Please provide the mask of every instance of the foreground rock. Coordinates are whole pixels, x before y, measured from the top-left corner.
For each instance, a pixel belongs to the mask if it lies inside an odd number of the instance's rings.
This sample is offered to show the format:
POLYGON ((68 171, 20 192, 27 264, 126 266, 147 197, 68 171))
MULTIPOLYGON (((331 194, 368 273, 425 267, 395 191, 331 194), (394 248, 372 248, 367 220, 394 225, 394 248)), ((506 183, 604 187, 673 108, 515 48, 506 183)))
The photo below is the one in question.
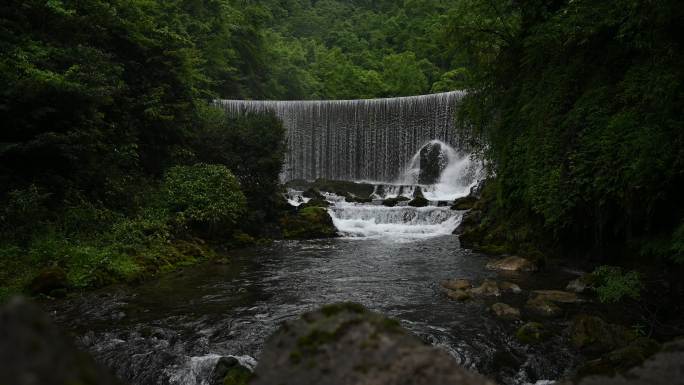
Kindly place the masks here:
POLYGON ((110 373, 96 364, 88 354, 78 351, 64 334, 53 325, 47 316, 41 310, 21 299, 15 298, 0 309, 0 384, 15 385, 41 385, 45 384, 58 385, 112 385, 120 383, 110 373))
POLYGON ((491 270, 510 271, 525 272, 529 272, 536 271, 537 267, 535 263, 527 259, 520 257, 514 256, 511 256, 498 260, 487 263, 486 268, 491 270))
POLYGON ((255 372, 255 377, 250 384, 257 385, 320 385, 371 385, 418 384, 433 385, 448 384, 471 385, 494 385, 490 381, 458 366, 448 354, 426 345, 400 327, 398 323, 355 304, 328 305, 317 312, 305 314, 298 320, 286 322, 267 342, 255 372))

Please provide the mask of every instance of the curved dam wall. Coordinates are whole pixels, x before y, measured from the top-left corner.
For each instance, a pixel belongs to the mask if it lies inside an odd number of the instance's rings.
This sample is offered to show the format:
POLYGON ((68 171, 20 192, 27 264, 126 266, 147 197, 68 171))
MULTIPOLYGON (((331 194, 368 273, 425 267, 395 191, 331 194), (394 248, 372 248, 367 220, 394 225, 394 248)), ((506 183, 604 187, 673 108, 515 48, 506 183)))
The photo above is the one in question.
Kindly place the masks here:
POLYGON ((216 103, 232 114, 272 112, 282 120, 287 132, 288 151, 282 177, 284 181, 299 179, 313 180, 319 178, 342 180, 392 182, 398 179, 418 149, 430 140, 440 140, 458 150, 462 150, 455 119, 456 108, 465 93, 460 91, 418 96, 379 99, 312 101, 274 101, 220 100, 216 103))

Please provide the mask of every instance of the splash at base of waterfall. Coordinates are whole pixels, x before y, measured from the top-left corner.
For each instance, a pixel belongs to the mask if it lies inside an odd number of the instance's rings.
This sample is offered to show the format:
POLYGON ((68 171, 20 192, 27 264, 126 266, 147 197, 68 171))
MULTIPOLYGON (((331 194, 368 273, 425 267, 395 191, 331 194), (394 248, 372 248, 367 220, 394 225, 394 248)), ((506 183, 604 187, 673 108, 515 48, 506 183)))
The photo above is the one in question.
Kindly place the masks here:
POLYGON ((362 238, 389 238, 395 241, 421 239, 441 235, 451 234, 461 221, 462 212, 452 210, 448 207, 439 207, 431 206, 418 208, 409 206, 389 207, 378 205, 361 204, 342 202, 338 202, 329 209, 334 224, 343 237, 362 238))

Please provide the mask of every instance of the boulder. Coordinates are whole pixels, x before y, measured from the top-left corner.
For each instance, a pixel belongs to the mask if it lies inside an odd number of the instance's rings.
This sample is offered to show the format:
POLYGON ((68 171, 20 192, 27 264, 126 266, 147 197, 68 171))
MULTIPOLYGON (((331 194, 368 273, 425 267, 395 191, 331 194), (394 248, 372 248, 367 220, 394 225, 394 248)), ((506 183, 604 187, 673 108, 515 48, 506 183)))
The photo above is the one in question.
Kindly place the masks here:
POLYGON ((520 311, 517 309, 507 304, 503 303, 494 303, 490 308, 495 315, 500 318, 505 319, 511 320, 520 319, 520 311))
POLYGON ((452 210, 471 210, 477 201, 477 198, 476 198, 472 196, 467 196, 465 197, 459 198, 455 200, 454 201, 451 207, 452 210))
POLYGON ((382 205, 388 207, 392 207, 396 206, 399 202, 407 201, 411 200, 409 198, 402 196, 396 196, 398 197, 384 199, 382 202, 382 205))
POLYGON ((486 268, 491 270, 514 271, 522 271, 527 272, 536 271, 537 267, 535 263, 527 259, 515 256, 511 256, 487 263, 486 268))
POLYGON ((479 296, 500 296, 501 292, 498 285, 496 281, 489 279, 485 279, 482 284, 478 287, 471 289, 470 292, 472 295, 479 296))
POLYGON ((446 292, 447 296, 452 299, 460 301, 465 301, 471 298, 469 291, 460 289, 452 290, 447 288, 446 292))
POLYGON ((581 302, 581 301, 576 294, 577 293, 564 291, 556 290, 536 290, 532 292, 536 299, 558 303, 574 303, 581 302))
POLYGON ((419 196, 408 202, 408 205, 414 207, 425 207, 429 205, 429 201, 425 198, 421 196, 419 196))
POLYGON ((556 317, 562 313, 562 309, 557 305, 550 301, 541 298, 538 297, 530 299, 526 303, 525 308, 532 313, 539 316, 546 317, 556 317))
POLYGON ((499 288, 504 292, 508 292, 516 294, 518 294, 522 292, 522 290, 519 285, 516 284, 511 282, 504 281, 499 283, 499 288))
POLYGON ((325 200, 325 198, 320 192, 318 189, 312 187, 305 190, 302 194, 302 196, 307 198, 314 199, 325 200))
POLYGON ((471 288, 472 288, 472 284, 470 280, 466 279, 452 279, 450 280, 442 281, 440 285, 446 289, 455 290, 467 290, 471 288))
POLYGON ((253 376, 251 370, 241 365, 237 359, 233 357, 221 357, 217 362, 211 374, 210 383, 212 385, 246 385, 253 376))
MULTIPOLYGON (((665 385, 682 384, 684 376, 684 339, 679 339, 665 344, 660 351, 644 361, 641 365, 631 368, 622 374, 613 375, 610 366, 616 364, 609 361, 603 361, 603 367, 607 369, 607 376, 591 376, 581 379, 578 385, 665 385)), ((651 349, 655 346, 651 344, 647 349, 651 349)), ((594 362, 595 366, 601 362, 594 362)), ((643 353, 648 353, 645 349, 643 353)))
POLYGON ((542 341, 548 337, 548 335, 544 327, 541 323, 535 322, 528 322, 519 328, 516 333, 516 337, 519 342, 526 344, 534 344, 542 341))
POLYGON ((55 297, 60 297, 66 294, 66 289, 69 287, 66 272, 61 268, 56 266, 43 269, 32 279, 27 288, 29 293, 33 295, 43 294, 55 297))
POLYGON ((591 360, 580 366, 577 370, 577 376, 582 377, 593 375, 604 375, 613 376, 617 373, 621 373, 640 364, 647 358, 654 354, 660 349, 660 345, 656 341, 643 337, 633 341, 626 346, 612 351, 597 359, 591 360))
POLYGON ((300 205, 298 209, 302 209, 308 207, 319 207, 326 208, 330 206, 331 204, 327 200, 323 199, 315 198, 313 198, 307 202, 300 205))
POLYGON ((416 337, 402 328, 399 323, 367 310, 360 305, 347 303, 326 306, 315 312, 305 314, 299 319, 285 322, 278 331, 267 340, 250 385, 358 385, 392 385, 403 384, 424 385, 447 384, 474 385, 493 385, 492 381, 458 366, 448 353, 427 345, 416 337))
POLYGON ((442 150, 442 145, 438 142, 434 141, 427 144, 421 148, 419 153, 420 161, 420 169, 418 179, 418 184, 435 184, 438 182, 442 172, 449 162, 442 150))
POLYGON ((318 207, 305 207, 292 214, 288 214, 281 218, 280 223, 284 239, 304 239, 329 238, 337 236, 337 230, 334 225, 332 219, 326 209, 318 207))
POLYGON ((582 314, 576 316, 567 330, 571 342, 573 346, 587 354, 602 354, 615 349, 625 346, 637 337, 628 329, 619 325, 610 324, 596 316, 582 314))

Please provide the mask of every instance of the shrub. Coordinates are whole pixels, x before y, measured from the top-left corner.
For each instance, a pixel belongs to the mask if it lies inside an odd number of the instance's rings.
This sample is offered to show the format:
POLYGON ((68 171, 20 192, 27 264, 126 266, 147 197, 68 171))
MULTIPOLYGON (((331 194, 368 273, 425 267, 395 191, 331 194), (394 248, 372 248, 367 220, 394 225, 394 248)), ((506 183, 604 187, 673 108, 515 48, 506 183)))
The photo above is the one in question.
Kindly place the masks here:
POLYGON ((612 302, 618 302, 624 298, 639 299, 642 285, 639 273, 634 271, 623 272, 622 268, 611 266, 599 266, 592 274, 597 278, 596 290, 601 302, 607 303, 612 302))
POLYGON ((227 167, 221 165, 198 164, 190 166, 177 166, 170 169, 165 175, 164 186, 168 208, 177 215, 179 223, 188 224, 194 229, 213 235, 232 230, 243 213, 246 205, 246 199, 237 180, 227 167))

